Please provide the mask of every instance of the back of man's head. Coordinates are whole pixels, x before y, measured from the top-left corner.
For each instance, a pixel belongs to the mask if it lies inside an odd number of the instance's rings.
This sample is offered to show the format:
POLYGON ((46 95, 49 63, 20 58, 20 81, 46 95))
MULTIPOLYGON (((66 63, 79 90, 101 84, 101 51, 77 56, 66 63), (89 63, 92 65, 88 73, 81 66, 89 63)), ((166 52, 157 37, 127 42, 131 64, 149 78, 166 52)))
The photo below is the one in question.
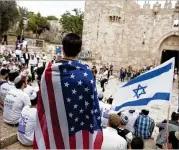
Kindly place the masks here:
POLYGON ((142 114, 147 116, 149 114, 149 110, 145 109, 144 108, 141 112, 142 114))
POLYGON ((62 41, 63 47, 63 51, 65 55, 65 56, 70 57, 75 57, 79 54, 81 50, 82 42, 81 37, 74 33, 69 33, 71 34, 68 34, 64 37, 62 41))
POLYGON ((15 71, 10 71, 8 77, 9 77, 9 81, 12 82, 14 82, 15 78, 19 76, 19 72, 15 71))
POLYGON ((144 140, 143 142, 142 138, 138 137, 137 137, 133 138, 133 139, 131 143, 131 149, 144 149, 144 140))
POLYGON ((117 129, 119 125, 120 121, 120 117, 116 114, 110 114, 109 116, 108 123, 109 127, 111 127, 115 129, 117 129))
POLYGON ((21 76, 16 77, 14 81, 15 86, 17 89, 21 89, 26 82, 26 78, 27 77, 23 76, 19 75, 21 76))
POLYGON ((1 69, 0 74, 1 76, 5 76, 8 75, 8 70, 6 69, 1 69))
POLYGON ((102 101, 104 96, 103 93, 99 93, 98 96, 99 101, 102 101))
POLYGON ((176 121, 178 120, 178 114, 176 112, 172 112, 171 119, 171 120, 176 121))

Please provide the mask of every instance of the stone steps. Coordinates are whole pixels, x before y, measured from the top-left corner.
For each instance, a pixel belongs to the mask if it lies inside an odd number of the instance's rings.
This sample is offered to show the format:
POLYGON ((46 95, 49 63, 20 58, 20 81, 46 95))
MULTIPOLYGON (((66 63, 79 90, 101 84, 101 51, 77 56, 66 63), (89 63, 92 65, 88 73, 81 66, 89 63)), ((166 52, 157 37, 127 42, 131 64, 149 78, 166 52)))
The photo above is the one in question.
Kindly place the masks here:
POLYGON ((8 146, 18 141, 17 138, 17 127, 15 127, 5 124, 3 120, 3 112, 4 111, 0 110, 0 148, 3 148, 8 146))
POLYGON ((28 147, 23 145, 19 142, 18 141, 14 143, 13 144, 3 148, 6 149, 19 149, 17 150, 22 149, 29 149, 29 150, 34 148, 32 146, 28 147))

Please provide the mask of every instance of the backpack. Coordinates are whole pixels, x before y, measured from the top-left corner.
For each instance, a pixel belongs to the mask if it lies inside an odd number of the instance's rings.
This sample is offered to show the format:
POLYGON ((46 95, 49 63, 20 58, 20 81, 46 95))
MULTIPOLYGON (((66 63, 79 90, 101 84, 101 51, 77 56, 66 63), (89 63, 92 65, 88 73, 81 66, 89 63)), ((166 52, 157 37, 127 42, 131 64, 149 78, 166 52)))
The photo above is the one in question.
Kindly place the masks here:
POLYGON ((126 141, 126 136, 130 131, 126 129, 122 129, 124 130, 118 128, 117 130, 118 134, 119 135, 125 139, 126 141))

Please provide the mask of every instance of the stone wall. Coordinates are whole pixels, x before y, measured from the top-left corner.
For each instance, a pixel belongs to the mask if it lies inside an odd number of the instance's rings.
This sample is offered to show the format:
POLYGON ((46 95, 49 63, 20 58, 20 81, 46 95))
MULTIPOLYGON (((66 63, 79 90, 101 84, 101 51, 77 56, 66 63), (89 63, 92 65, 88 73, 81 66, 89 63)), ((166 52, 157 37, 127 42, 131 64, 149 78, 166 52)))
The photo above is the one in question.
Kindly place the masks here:
POLYGON ((161 58, 161 54, 160 50, 162 41, 167 37, 175 35, 179 35, 178 28, 173 25, 175 19, 179 19, 178 13, 176 12, 174 8, 159 8, 157 13, 154 13, 153 9, 151 9, 146 5, 142 10, 139 6, 135 1, 131 0, 124 1, 126 0, 117 1, 119 0, 105 1, 86 1, 85 8, 84 26, 83 35, 84 49, 92 50, 92 55, 95 60, 98 64, 108 62, 114 64, 115 68, 117 69, 131 65, 135 68, 140 68, 144 65, 150 65, 155 63, 159 63, 161 58), (118 14, 120 20, 116 22, 111 22, 108 17, 112 14, 118 14), (119 7, 118 11, 116 11, 116 7, 119 7))

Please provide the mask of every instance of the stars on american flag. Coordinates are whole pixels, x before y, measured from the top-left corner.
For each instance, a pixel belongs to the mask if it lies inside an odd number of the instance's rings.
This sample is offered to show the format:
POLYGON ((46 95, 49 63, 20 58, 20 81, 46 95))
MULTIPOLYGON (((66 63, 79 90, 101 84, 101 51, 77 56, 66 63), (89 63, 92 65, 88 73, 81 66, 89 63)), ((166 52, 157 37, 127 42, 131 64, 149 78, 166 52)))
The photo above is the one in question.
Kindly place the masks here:
POLYGON ((63 72, 66 73, 67 71, 66 67, 64 70, 63 68, 63 72))
POLYGON ((89 90, 89 88, 87 86, 85 89, 85 92, 88 92, 89 90))
POLYGON ((75 128, 73 127, 71 127, 71 131, 74 131, 75 128))
POLYGON ((83 126, 84 124, 83 120, 80 124, 80 126, 83 126))
POLYGON ((69 113, 69 117, 72 118, 73 116, 73 114, 71 113, 69 113))
POLYGON ((75 122, 78 122, 79 118, 75 118, 75 122))
POLYGON ((82 109, 80 109, 80 113, 83 113, 84 110, 82 109))
POLYGON ((74 94, 75 95, 77 91, 74 89, 73 91, 72 89, 72 94, 74 94))
POLYGON ((87 120, 88 119, 91 118, 87 115, 85 116, 87 120))
POLYGON ((79 97, 79 100, 82 100, 83 98, 83 96, 81 94, 79 97))
POLYGON ((78 80, 78 85, 82 85, 83 82, 80 80, 79 82, 78 80))
POLYGON ((92 74, 88 69, 91 69, 87 66, 83 66, 77 62, 75 61, 69 61, 66 63, 65 61, 66 67, 65 65, 59 66, 64 68, 61 69, 63 75, 63 73, 69 78, 63 78, 66 79, 61 81, 63 90, 62 89, 64 96, 63 94, 64 99, 67 119, 68 123, 69 131, 69 135, 72 136, 77 132, 84 129, 84 130, 88 130, 90 133, 94 133, 94 130, 100 129, 101 120, 100 113, 97 103, 98 102, 95 90, 96 86, 95 81, 92 74), (96 119, 96 124, 93 124, 93 117, 97 118, 96 119))
POLYGON ((80 70, 80 67, 78 66, 75 68, 78 70, 80 70))
POLYGON ((78 105, 76 103, 74 106, 74 109, 77 109, 78 105))
POLYGON ((66 88, 67 87, 69 86, 69 83, 68 82, 64 83, 66 88))
POLYGON ((91 123, 90 126, 91 130, 93 127, 93 125, 91 123))
POLYGON ((67 98, 67 102, 70 103, 71 101, 71 99, 69 98, 67 98))
POLYGON ((89 75, 86 73, 87 72, 83 73, 84 77, 87 77, 89 75))
POLYGON ((89 102, 85 101, 85 106, 87 107, 89 104, 89 102))
POLYGON ((94 99, 94 95, 91 95, 91 99, 94 99))
POLYGON ((95 82, 92 80, 90 80, 90 83, 93 84, 95 82))
POLYGON ((89 66, 85 67, 89 70, 90 70, 90 67, 89 66))
POLYGON ((72 63, 72 61, 69 61, 68 64, 71 65, 72 63))
POLYGON ((71 74, 70 78, 74 79, 75 77, 75 75, 73 74, 71 74))

